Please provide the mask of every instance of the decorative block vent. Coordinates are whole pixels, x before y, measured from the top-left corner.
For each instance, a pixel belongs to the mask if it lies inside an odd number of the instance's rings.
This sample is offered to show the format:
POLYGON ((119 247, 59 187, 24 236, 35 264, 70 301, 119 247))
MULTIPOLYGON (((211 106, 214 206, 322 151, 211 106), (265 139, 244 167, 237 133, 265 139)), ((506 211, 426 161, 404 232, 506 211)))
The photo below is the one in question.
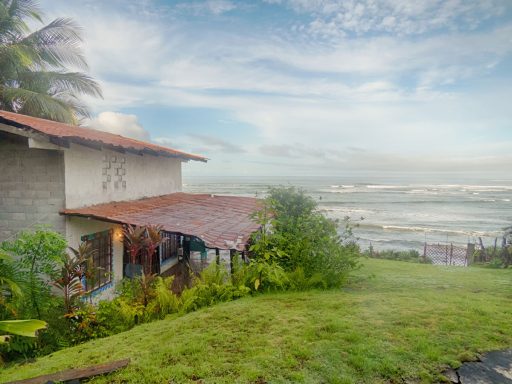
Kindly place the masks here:
POLYGON ((122 156, 113 155, 109 155, 105 154, 103 157, 103 163, 102 172, 103 180, 102 185, 103 191, 111 190, 118 191, 126 190, 127 183, 126 180, 127 171, 126 170, 126 157, 122 156))

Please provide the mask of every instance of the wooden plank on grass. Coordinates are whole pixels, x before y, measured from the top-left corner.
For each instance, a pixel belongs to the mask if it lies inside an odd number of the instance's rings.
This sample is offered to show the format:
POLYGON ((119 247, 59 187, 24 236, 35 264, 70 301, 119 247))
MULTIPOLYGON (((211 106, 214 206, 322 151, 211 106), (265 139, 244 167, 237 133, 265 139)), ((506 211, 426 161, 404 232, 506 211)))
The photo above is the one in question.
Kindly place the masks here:
POLYGON ((92 366, 90 366, 85 368, 71 369, 50 374, 43 375, 32 378, 10 382, 6 384, 45 384, 49 382, 57 382, 84 379, 99 375, 106 374, 125 367, 130 363, 130 358, 92 366))

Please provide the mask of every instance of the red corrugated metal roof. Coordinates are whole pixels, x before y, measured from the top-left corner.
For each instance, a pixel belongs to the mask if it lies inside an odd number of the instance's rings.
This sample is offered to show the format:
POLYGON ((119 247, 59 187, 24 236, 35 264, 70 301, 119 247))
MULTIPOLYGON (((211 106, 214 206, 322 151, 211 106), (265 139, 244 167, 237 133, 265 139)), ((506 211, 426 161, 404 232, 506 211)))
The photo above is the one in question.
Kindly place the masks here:
POLYGON ((110 148, 116 150, 125 150, 141 154, 143 153, 158 156, 177 157, 186 160, 208 161, 205 157, 184 152, 150 143, 128 138, 118 135, 92 129, 75 126, 57 122, 4 111, 0 111, 0 123, 13 126, 22 129, 45 135, 55 140, 59 144, 64 144, 68 141, 83 145, 92 145, 110 148))
POLYGON ((211 248, 244 250, 246 244, 251 234, 258 229, 259 225, 252 220, 251 214, 261 207, 261 201, 257 199, 248 197, 224 196, 200 194, 175 193, 171 194, 131 201, 125 201, 108 203, 75 209, 66 209, 61 211, 62 215, 87 217, 105 221, 134 225, 161 225, 165 231, 174 232, 195 236, 203 240, 207 247, 211 248))

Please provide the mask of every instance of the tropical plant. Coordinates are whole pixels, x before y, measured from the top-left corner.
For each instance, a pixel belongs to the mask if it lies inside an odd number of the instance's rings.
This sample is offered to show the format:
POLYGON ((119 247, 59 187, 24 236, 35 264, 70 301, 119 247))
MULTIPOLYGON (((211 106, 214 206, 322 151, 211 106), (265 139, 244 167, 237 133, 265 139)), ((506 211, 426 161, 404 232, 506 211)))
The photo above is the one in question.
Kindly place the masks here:
MULTIPOLYGON (((17 282, 16 270, 10 257, 0 250, 0 308, 2 309, 6 308, 9 312, 13 313, 9 303, 9 298, 22 296, 22 292, 20 287, 17 282)), ((0 322, 0 332, 5 332, 16 335, 31 337, 36 337, 38 331, 47 327, 46 322, 39 320, 4 320, 0 322)), ((8 342, 12 336, 0 334, 0 344, 8 342)))
POLYGON ((62 264, 62 258, 66 248, 66 242, 62 235, 55 232, 46 230, 43 228, 39 228, 32 232, 22 232, 14 241, 2 243, 1 248, 17 258, 17 266, 20 270, 19 283, 25 294, 18 305, 20 311, 19 315, 26 318, 37 318, 41 319, 44 312, 50 306, 52 297, 51 290, 51 281, 57 279, 59 268, 62 264))
POLYGON ((90 281, 96 274, 95 272, 97 269, 92 264, 92 259, 94 252, 90 243, 84 242, 79 245, 78 249, 69 248, 73 255, 64 252, 62 259, 62 265, 59 277, 52 284, 62 291, 64 299, 64 305, 66 310, 66 314, 71 314, 77 309, 75 303, 77 299, 85 294, 83 279, 90 281))
POLYGON ((130 258, 130 264, 136 264, 139 259, 143 267, 143 274, 149 274, 153 273, 153 259, 156 251, 164 239, 161 234, 162 227, 158 225, 136 226, 127 225, 123 229, 123 234, 130 258))
POLYGON ((143 245, 143 250, 145 258, 144 266, 145 274, 152 273, 153 263, 153 258, 158 247, 159 247, 163 240, 161 233, 162 227, 158 225, 149 225, 145 227, 143 245))
MULTIPOLYGON (((7 332, 14 335, 18 335, 28 337, 36 337, 38 331, 47 328, 47 323, 43 321, 39 320, 29 319, 31 320, 8 320, 0 321, 0 332, 7 332)), ((0 343, 4 343, 9 341, 10 337, 9 335, 0 335, 0 343)))
POLYGON ((137 264, 137 258, 143 248, 144 244, 144 236, 145 228, 140 226, 134 226, 128 225, 123 228, 123 235, 125 242, 130 258, 130 264, 137 264))
POLYGON ((65 316, 70 326, 69 339, 72 344, 78 344, 88 340, 106 336, 107 333, 102 325, 98 322, 95 308, 91 306, 84 306, 81 308, 76 309, 71 313, 67 313, 65 316))
POLYGON ((15 309, 12 304, 15 299, 22 296, 22 292, 19 283, 20 278, 18 270, 12 260, 12 258, 0 249, 0 310, 5 311, 10 315, 15 314, 15 309))
POLYGON ((233 284, 224 267, 213 263, 206 268, 194 279, 193 284, 190 288, 185 288, 180 296, 181 302, 180 310, 183 312, 191 312, 203 307, 210 306, 220 302, 224 302, 234 300, 247 295, 251 292, 251 288, 244 285, 237 285, 233 284))
POLYGON ((67 66, 75 67, 80 71, 87 70, 87 64, 80 48, 81 39, 79 27, 69 18, 58 18, 37 30, 31 32, 29 27, 30 23, 42 23, 42 12, 34 0, 0 0, 0 109, 73 124, 77 124, 83 117, 89 117, 88 109, 78 98, 82 94, 101 98, 101 90, 99 84, 83 72, 68 71, 67 66))

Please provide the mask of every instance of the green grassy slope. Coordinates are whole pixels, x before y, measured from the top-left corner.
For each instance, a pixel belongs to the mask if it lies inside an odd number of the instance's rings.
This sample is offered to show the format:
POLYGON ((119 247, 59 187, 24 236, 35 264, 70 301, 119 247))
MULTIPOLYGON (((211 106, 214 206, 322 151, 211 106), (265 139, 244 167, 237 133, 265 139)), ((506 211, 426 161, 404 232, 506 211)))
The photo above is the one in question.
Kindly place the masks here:
POLYGON ((128 332, 61 351, 30 364, 0 370, 1 381, 24 378, 73 367, 84 366, 129 357, 133 360, 127 369, 91 381, 95 383, 164 383, 199 382, 203 383, 262 382, 402 383, 404 378, 427 382, 438 380, 437 374, 444 365, 458 366, 461 360, 472 359, 480 352, 512 346, 512 270, 489 270, 477 268, 443 267, 379 260, 367 260, 354 282, 341 291, 274 294, 258 296, 220 305, 183 316, 140 326, 128 332))

